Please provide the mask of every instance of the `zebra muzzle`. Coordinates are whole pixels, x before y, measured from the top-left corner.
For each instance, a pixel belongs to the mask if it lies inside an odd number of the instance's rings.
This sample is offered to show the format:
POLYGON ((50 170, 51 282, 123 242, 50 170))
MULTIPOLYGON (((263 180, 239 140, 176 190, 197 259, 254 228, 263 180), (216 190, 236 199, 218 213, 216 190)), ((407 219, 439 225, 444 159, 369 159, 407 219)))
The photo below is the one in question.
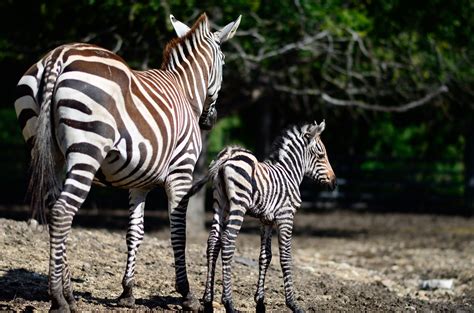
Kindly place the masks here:
POLYGON ((201 116, 199 121, 199 125, 202 130, 208 130, 212 129, 216 122, 217 118, 217 111, 214 106, 210 106, 209 110, 208 110, 206 115, 204 111, 202 115, 201 116))

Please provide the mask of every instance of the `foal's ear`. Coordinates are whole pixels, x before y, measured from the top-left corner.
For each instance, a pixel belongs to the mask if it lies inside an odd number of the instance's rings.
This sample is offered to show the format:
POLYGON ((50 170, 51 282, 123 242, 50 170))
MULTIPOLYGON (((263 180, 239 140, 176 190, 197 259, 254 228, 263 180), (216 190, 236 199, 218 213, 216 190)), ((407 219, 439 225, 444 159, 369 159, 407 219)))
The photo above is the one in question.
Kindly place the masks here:
POLYGON ((312 138, 314 138, 318 136, 324 131, 325 127, 325 120, 324 120, 318 125, 316 121, 314 121, 314 123, 310 125, 308 129, 304 134, 305 137, 309 139, 312 138))
POLYGON ((190 27, 176 19, 173 15, 170 15, 170 20, 175 31, 178 36, 178 37, 182 37, 188 33, 190 29, 190 27))

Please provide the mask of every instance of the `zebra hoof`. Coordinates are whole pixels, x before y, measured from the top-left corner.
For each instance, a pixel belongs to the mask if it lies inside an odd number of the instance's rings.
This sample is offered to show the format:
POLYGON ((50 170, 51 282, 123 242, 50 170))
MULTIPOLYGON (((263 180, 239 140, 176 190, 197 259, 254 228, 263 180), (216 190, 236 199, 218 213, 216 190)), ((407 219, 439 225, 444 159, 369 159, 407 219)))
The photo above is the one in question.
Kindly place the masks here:
POLYGON ((237 313, 241 311, 236 310, 233 304, 233 302, 228 302, 224 303, 224 305, 226 313, 237 313))
POLYGON ((121 306, 130 308, 134 307, 135 303, 135 299, 133 295, 129 295, 131 296, 123 297, 119 297, 118 301, 118 305, 121 306))
POLYGON ((67 304, 60 306, 55 306, 57 307, 52 306, 49 311, 51 313, 67 313, 71 312, 71 311, 68 305, 67 304))
POLYGON ((67 307, 58 308, 52 309, 54 308, 50 308, 49 312, 52 313, 67 313, 71 312, 69 308, 69 307, 65 306, 67 307))
POLYGON ((51 307, 49 311, 49 312, 58 313, 67 313, 71 312, 70 308, 62 293, 54 293, 52 296, 51 303, 51 307))
POLYGON ((70 312, 78 312, 78 310, 76 302, 72 292, 70 291, 64 293, 64 296, 68 304, 70 312))
POLYGON ((199 312, 201 309, 201 305, 198 299, 190 292, 188 292, 188 293, 184 299, 182 305, 183 310, 186 311, 199 312))
POLYGON ((266 312, 264 301, 265 300, 261 299, 257 301, 256 306, 256 312, 258 313, 262 313, 266 312))
POLYGON ((212 313, 213 311, 213 305, 212 301, 208 302, 206 302, 208 301, 204 302, 203 307, 203 312, 206 313, 212 313))

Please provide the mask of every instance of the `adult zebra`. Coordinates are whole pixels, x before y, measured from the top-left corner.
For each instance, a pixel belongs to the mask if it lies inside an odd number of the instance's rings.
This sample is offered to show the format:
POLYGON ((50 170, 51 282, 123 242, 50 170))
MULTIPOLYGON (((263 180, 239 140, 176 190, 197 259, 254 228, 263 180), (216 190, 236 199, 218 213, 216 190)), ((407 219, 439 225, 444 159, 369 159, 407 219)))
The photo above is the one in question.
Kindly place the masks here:
POLYGON ((217 32, 210 32, 207 15, 202 14, 191 28, 170 16, 174 28, 179 38, 173 39, 165 48, 161 69, 133 71, 119 56, 105 49, 89 44, 71 44, 60 46, 47 54, 27 71, 18 83, 15 107, 24 138, 31 149, 32 159, 30 185, 32 211, 44 219, 45 207, 49 207, 50 254, 49 271, 49 289, 53 310, 65 311, 76 309, 71 284, 71 276, 66 256, 66 242, 74 215, 85 199, 93 182, 129 189, 129 224, 126 238, 128 250, 126 270, 122 281, 123 292, 119 298, 122 305, 134 305, 133 289, 136 252, 143 238, 143 211, 147 192, 158 185, 164 185, 167 193, 171 228, 171 239, 175 258, 176 288, 185 298, 183 305, 193 308, 198 304, 190 291, 186 272, 185 251, 186 201, 181 201, 191 186, 194 167, 202 148, 199 126, 208 129, 212 127, 216 116, 215 104, 221 85, 224 56, 219 45, 233 37, 240 22, 240 17, 217 32))
POLYGON ((273 151, 267 160, 259 162, 251 152, 238 146, 232 146, 224 149, 210 166, 208 174, 194 184, 186 198, 197 192, 209 179, 213 179, 213 204, 214 216, 207 246, 207 258, 208 266, 206 286, 203 299, 206 311, 212 311, 212 304, 214 293, 214 278, 216 261, 220 251, 222 250, 223 289, 222 300, 227 312, 234 312, 231 284, 231 269, 236 239, 246 214, 260 219, 262 224, 261 231, 261 246, 259 262, 259 276, 255 298, 258 312, 264 312, 264 284, 266 273, 272 257, 271 246, 272 225, 277 224, 280 255, 280 261, 283 273, 286 304, 293 312, 302 312, 295 301, 292 277, 291 241, 294 216, 301 203, 299 188, 304 175, 334 190, 336 184, 336 177, 329 162, 326 150, 320 136, 325 127, 325 122, 310 124, 299 127, 295 126, 285 130, 273 145, 273 151))

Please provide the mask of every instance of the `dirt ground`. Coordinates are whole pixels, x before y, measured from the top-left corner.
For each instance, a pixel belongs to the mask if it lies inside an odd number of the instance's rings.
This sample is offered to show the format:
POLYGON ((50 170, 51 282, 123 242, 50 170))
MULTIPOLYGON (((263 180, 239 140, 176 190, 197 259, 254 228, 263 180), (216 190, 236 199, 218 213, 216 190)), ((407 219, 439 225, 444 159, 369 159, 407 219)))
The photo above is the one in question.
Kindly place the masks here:
MULTIPOLYGON (((294 265, 294 278, 298 303, 307 311, 441 311, 474 312, 474 218, 427 215, 357 213, 340 211, 336 212, 297 215, 293 245, 294 265), (420 290, 420 282, 426 279, 454 279, 453 289, 420 290)), ((119 310, 114 299, 121 293, 121 283, 126 257, 125 232, 126 216, 118 217, 114 220, 92 215, 75 221, 68 248, 68 258, 72 270, 75 294, 80 310, 119 310)), ((47 232, 34 231, 23 221, 0 219, 0 310, 32 311, 48 309, 47 281, 48 245, 47 232)), ((136 310, 180 310, 181 299, 174 289, 174 269, 168 229, 164 226, 156 226, 157 218, 149 217, 145 219, 146 237, 139 251, 135 293, 137 300, 136 310)), ((237 309, 249 311, 254 309, 253 299, 258 271, 257 265, 259 246, 258 224, 249 217, 238 239, 233 274, 234 299, 237 309)), ((190 236, 187 250, 189 279, 197 295, 202 295, 206 268, 205 253, 206 233, 190 236)), ((279 262, 276 236, 274 236, 272 263, 268 272, 266 288, 266 302, 268 311, 286 311, 279 262)), ((219 307, 221 282, 219 264, 216 285, 216 307, 219 307)))

